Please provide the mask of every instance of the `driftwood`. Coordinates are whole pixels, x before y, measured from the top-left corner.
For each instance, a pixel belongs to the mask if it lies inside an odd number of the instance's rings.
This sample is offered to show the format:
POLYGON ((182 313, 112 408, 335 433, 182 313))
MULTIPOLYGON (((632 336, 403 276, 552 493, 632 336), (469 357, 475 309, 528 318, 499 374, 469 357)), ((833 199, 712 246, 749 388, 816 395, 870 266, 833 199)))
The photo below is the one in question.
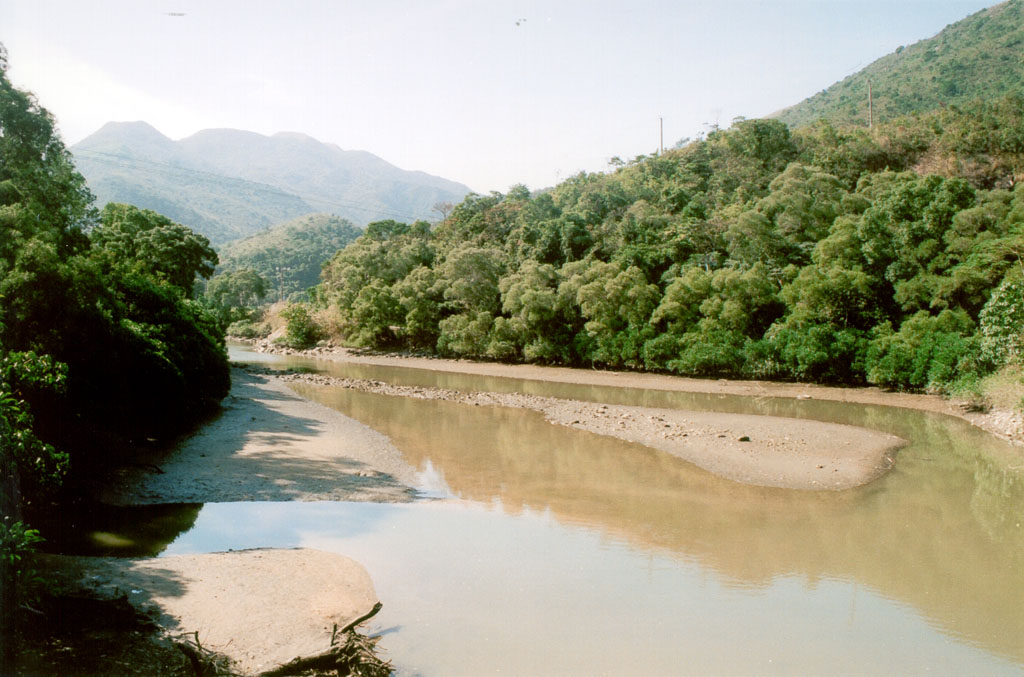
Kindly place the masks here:
POLYGON ((391 673, 390 663, 379 658, 374 651, 377 639, 367 637, 355 632, 355 628, 378 613, 383 605, 378 601, 369 612, 349 623, 339 630, 336 625, 332 634, 331 647, 328 651, 311 657, 297 658, 272 670, 260 673, 259 677, 287 677, 299 675, 313 675, 336 674, 340 676, 350 675, 365 677, 388 677, 391 673))
POLYGON ((231 677, 237 674, 231 668, 231 661, 226 657, 208 650, 200 644, 198 630, 191 637, 183 636, 181 641, 173 642, 174 646, 186 656, 196 677, 231 677))

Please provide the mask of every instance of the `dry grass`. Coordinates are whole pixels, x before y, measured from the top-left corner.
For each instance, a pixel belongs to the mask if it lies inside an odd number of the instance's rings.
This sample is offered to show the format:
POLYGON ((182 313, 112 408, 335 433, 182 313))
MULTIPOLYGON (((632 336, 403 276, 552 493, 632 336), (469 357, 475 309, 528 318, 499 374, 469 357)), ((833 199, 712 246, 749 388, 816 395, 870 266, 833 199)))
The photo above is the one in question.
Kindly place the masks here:
POLYGON ((1000 409, 1017 410, 1024 409, 1024 368, 1019 364, 1011 364, 988 376, 980 381, 979 388, 982 395, 989 406, 1000 409))

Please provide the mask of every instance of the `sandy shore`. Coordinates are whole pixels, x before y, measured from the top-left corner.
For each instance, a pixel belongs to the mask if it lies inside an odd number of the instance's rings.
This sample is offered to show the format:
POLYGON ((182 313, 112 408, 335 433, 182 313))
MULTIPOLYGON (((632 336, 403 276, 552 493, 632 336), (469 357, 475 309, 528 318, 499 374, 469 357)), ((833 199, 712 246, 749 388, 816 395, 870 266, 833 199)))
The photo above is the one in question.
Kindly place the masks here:
MULTIPOLYGON (((98 600, 124 599, 162 628, 155 649, 186 643, 230 660, 231 674, 258 675, 299 657, 315 656, 329 650, 334 632, 370 611, 378 599, 367 571, 353 560, 334 554, 308 549, 279 550, 265 549, 140 559, 49 556, 43 562, 63 579, 71 579, 98 600)), ((178 658, 183 665, 187 663, 184 654, 178 658)), ((123 674, 141 674, 127 669, 123 674)), ((188 674, 186 669, 172 674, 188 674)))
POLYGON ((276 378, 233 368, 231 393, 223 403, 223 413, 183 442, 174 453, 157 465, 135 468, 102 497, 108 502, 123 505, 161 503, 194 503, 240 501, 329 500, 391 502, 413 500, 416 471, 404 461, 401 454, 385 436, 333 410, 301 398, 276 378))
MULTIPOLYGON (((384 393, 391 396, 445 399, 473 406, 522 407, 542 412, 550 422, 632 441, 679 456, 718 475, 750 484, 801 489, 843 489, 868 483, 892 466, 901 439, 863 428, 784 418, 620 406, 511 393, 466 393, 438 388, 417 388, 313 374, 271 375, 261 368, 233 369, 233 386, 221 416, 198 431, 158 465, 135 468, 103 497, 119 504, 186 502, 312 500, 408 501, 415 498, 416 471, 385 436, 338 412, 302 398, 287 386, 290 379, 384 393)), ((240 674, 255 674, 296 657, 320 653, 328 647, 332 628, 367 612, 377 600, 368 574, 357 564, 340 556, 311 550, 260 550, 142 560, 63 558, 79 584, 101 595, 126 595, 129 603, 156 619, 167 639, 198 632, 202 645, 229 658, 240 674)), ((909 407, 971 418, 964 408, 940 398, 893 394, 870 389, 840 389, 815 386, 683 379, 667 376, 356 354, 345 350, 317 351, 311 357, 382 365, 570 383, 757 396, 812 398, 909 407)), ((1019 417, 1002 420, 1005 436, 1018 437, 1019 417)))

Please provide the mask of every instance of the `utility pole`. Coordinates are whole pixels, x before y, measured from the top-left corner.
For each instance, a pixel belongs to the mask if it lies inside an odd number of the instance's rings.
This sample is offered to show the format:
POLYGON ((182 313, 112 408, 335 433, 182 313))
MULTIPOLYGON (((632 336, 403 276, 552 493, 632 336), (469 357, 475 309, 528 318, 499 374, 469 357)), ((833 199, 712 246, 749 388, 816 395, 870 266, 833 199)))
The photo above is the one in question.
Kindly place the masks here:
POLYGON ((663 154, 664 150, 663 133, 663 117, 659 117, 659 129, 660 133, 659 144, 659 155, 663 154))
POLYGON ((868 81, 868 109, 869 125, 869 129, 873 128, 873 111, 872 107, 873 103, 872 88, 872 83, 870 79, 868 81))

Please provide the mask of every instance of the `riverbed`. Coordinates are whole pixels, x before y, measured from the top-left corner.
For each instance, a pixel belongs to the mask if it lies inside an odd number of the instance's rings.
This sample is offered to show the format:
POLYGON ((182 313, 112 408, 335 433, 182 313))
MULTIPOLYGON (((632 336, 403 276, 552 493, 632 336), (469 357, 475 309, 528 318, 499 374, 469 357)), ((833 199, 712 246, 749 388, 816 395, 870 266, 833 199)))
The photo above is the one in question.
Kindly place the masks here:
POLYGON ((909 440, 888 473, 859 488, 833 492, 801 491, 734 483, 648 446, 553 424, 536 411, 401 397, 305 383, 292 384, 296 392, 355 420, 389 440, 414 473, 418 499, 409 503, 330 501, 223 502, 160 508, 185 514, 171 531, 150 546, 162 556, 261 547, 305 547, 343 554, 365 565, 385 608, 368 626, 400 674, 809 674, 1020 674, 1024 667, 1024 486, 1019 449, 954 417, 869 404, 555 383, 418 369, 259 355, 235 349, 234 359, 407 385, 493 392, 519 392, 619 405, 764 414, 864 426, 909 440))

